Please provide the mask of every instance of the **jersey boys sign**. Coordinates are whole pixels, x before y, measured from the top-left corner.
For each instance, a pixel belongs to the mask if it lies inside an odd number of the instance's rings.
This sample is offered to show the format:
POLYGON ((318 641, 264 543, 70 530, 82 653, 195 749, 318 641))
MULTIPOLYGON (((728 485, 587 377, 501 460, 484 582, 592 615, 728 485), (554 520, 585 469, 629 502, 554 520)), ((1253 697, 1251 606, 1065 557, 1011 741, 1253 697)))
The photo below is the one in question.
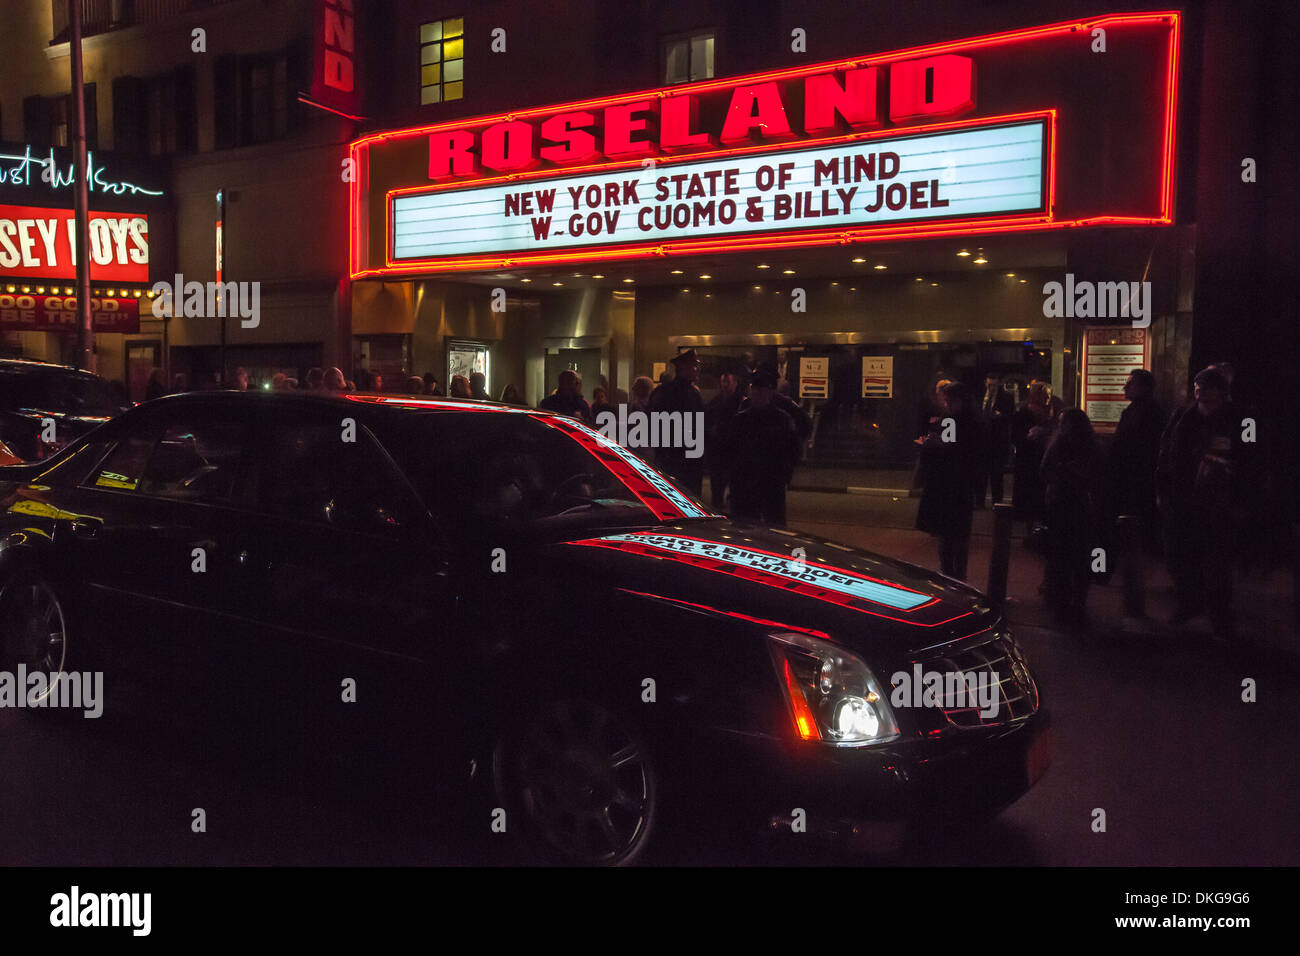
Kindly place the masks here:
POLYGON ((372 134, 351 144, 358 175, 351 189, 351 276, 459 271, 861 242, 883 239, 1096 225, 1155 225, 1171 223, 1179 16, 1177 12, 1112 15, 779 70, 372 134), (1093 52, 1093 31, 1107 32, 1109 53, 1093 52))
MULTIPOLYGON (((72 210, 37 207, 0 205, 0 275, 18 278, 51 279, 76 279, 75 218, 72 210)), ((147 283, 149 257, 147 216, 93 211, 89 213, 91 276, 92 281, 147 283)))
POLYGON ((1044 120, 909 136, 894 136, 838 147, 785 151, 588 176, 537 180, 522 188, 514 184, 397 196, 393 201, 393 260, 569 248, 605 244, 785 230, 812 225, 856 225, 1045 210, 1044 165, 1048 123, 1044 120))

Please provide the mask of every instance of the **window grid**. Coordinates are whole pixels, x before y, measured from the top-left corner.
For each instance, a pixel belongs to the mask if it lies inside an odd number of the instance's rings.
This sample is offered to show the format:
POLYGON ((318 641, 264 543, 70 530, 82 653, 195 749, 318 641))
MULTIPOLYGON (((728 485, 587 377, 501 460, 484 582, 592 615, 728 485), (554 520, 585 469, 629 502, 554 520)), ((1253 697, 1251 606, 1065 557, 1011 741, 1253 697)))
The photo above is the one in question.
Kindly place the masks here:
POLYGON ((463 17, 454 17, 422 24, 420 39, 421 43, 420 72, 421 105, 425 105, 462 99, 464 91, 464 40, 463 17))
POLYGON ((715 32, 711 30, 665 39, 663 43, 664 81, 667 86, 710 79, 715 76, 714 52, 715 44, 715 32))

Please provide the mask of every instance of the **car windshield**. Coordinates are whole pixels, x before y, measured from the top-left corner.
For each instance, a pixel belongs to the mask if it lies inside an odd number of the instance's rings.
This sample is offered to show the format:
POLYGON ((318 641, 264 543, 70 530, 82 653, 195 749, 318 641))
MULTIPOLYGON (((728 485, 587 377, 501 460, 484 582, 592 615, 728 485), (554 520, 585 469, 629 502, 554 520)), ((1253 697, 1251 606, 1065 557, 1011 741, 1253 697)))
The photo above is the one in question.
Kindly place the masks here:
POLYGON ((123 410, 105 381, 96 377, 62 369, 0 368, 0 407, 8 409, 28 409, 91 417, 111 417, 123 410))
POLYGON ((390 416, 376 427, 377 434, 439 522, 467 535, 486 528, 495 533, 511 529, 538 531, 653 524, 713 516, 697 500, 622 447, 570 419, 519 412, 477 410, 473 412, 422 412, 390 416))

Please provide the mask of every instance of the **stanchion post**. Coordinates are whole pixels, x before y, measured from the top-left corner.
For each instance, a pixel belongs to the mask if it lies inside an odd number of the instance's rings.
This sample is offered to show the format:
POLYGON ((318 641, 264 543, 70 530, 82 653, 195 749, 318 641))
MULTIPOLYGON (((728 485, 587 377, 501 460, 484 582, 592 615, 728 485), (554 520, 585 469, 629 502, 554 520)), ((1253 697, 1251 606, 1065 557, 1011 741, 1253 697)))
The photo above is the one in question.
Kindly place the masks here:
POLYGON ((1010 504, 998 503, 993 506, 994 523, 993 528, 993 541, 989 567, 988 595, 994 607, 1000 612, 1005 607, 1013 520, 1013 508, 1010 504))
POLYGON ((1146 554, 1143 544, 1144 536, 1143 520, 1138 515, 1122 515, 1117 518, 1116 525, 1121 552, 1120 556, 1124 611, 1126 617, 1146 618, 1145 604, 1146 554))

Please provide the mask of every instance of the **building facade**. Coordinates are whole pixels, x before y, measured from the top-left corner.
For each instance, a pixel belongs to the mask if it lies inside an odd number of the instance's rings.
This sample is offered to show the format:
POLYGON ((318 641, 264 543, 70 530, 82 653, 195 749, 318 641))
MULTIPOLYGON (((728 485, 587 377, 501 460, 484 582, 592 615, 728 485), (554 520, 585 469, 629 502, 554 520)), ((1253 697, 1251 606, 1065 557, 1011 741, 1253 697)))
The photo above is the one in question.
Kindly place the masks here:
MULTIPOLYGON (((215 278, 216 220, 223 221, 224 278, 262 283, 261 322, 249 329, 211 317, 140 318, 138 331, 98 335, 100 372, 135 382, 150 364, 211 381, 242 365, 258 380, 319 365, 380 372, 389 386, 411 374, 485 372, 493 397, 514 384, 535 405, 567 367, 620 393, 688 347, 703 355, 706 394, 724 369, 770 363, 819 417, 818 455, 901 463, 909 456, 918 404, 939 375, 976 382, 991 370, 1020 385, 1038 378, 1104 426, 1119 416, 1123 372, 1140 364, 1156 373, 1165 403, 1182 401, 1191 371, 1213 360, 1234 362, 1242 392, 1259 406, 1296 360, 1295 183, 1284 173, 1295 145, 1295 77, 1283 48, 1297 15, 1292 4, 1085 2, 863 2, 577 0, 547 7, 513 0, 374 2, 331 0, 87 3, 86 81, 93 85, 96 153, 165 195, 102 208, 149 218, 148 278, 122 273, 110 287, 132 298, 158 280, 215 278)), ((6 4, 13 56, 1 65, 0 135, 7 153, 62 146, 68 57, 59 2, 6 4)), ((7 351, 58 358, 65 334, 11 327, 3 335, 7 351)), ((1274 435, 1293 434, 1295 413, 1280 408, 1269 425, 1274 435)), ((0 270, 0 287, 56 277, 0 270)))

